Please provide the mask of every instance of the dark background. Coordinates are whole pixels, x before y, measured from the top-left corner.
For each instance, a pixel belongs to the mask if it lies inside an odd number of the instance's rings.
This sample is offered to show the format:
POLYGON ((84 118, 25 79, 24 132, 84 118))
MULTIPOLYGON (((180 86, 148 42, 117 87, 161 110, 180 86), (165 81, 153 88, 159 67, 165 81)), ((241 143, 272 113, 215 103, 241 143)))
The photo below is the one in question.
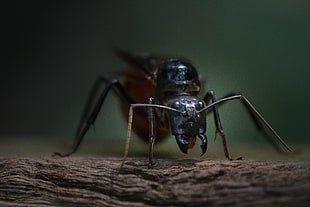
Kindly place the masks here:
MULTIPOLYGON (((207 78, 206 89, 214 89, 218 98, 231 91, 237 91, 245 95, 270 123, 291 146, 309 145, 309 126, 310 30, 310 2, 281 0, 255 1, 240 0, 232 1, 183 1, 179 0, 165 1, 112 0, 110 1, 9 1, 1 4, 1 36, 0 115, 0 138, 2 151, 14 152, 24 148, 24 143, 35 143, 28 141, 36 138, 42 142, 52 143, 61 141, 60 145, 71 143, 81 111, 91 85, 99 74, 123 70, 127 66, 113 54, 113 48, 117 47, 132 51, 144 51, 156 54, 185 57, 191 60, 202 75, 207 78), (23 142, 11 142, 17 138, 23 142)), ((225 131, 230 143, 248 143, 254 146, 264 140, 258 135, 241 105, 236 101, 221 108, 221 115, 225 131)), ((114 140, 116 145, 119 140, 124 140, 126 133, 126 120, 122 119, 117 103, 118 99, 110 95, 96 124, 96 134, 92 129, 87 136, 89 140, 98 138, 103 143, 108 140, 114 140)), ((210 124, 208 135, 212 141, 214 134, 212 116, 208 120, 210 124)), ((171 146, 176 147, 172 140, 171 146)), ((34 150, 43 150, 39 147, 34 150)), ((47 149, 51 151, 58 149, 47 149)))

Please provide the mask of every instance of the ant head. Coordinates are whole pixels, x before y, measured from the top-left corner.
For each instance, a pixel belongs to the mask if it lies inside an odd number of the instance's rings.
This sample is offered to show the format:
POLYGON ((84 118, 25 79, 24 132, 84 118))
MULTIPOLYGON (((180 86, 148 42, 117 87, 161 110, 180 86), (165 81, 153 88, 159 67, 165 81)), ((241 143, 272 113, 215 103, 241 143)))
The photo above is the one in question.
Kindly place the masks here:
POLYGON ((167 111, 167 116, 171 130, 172 134, 175 135, 179 134, 188 138, 195 138, 199 134, 203 133, 206 128, 206 117, 205 113, 198 113, 205 105, 204 101, 196 97, 190 96, 180 96, 176 98, 169 101, 168 106, 175 109, 180 112, 171 111, 167 111))
MULTIPOLYGON (((200 113, 200 110, 205 107, 204 101, 196 97, 192 96, 180 96, 173 99, 168 102, 168 106, 177 110, 177 112, 173 111, 167 111, 167 117, 169 121, 169 125, 172 133, 176 138, 178 145, 183 153, 186 153, 188 148, 189 149, 194 146, 195 142, 197 136, 202 137, 206 130, 206 116, 205 112, 200 113)), ((203 154, 205 150, 203 147, 203 154)))

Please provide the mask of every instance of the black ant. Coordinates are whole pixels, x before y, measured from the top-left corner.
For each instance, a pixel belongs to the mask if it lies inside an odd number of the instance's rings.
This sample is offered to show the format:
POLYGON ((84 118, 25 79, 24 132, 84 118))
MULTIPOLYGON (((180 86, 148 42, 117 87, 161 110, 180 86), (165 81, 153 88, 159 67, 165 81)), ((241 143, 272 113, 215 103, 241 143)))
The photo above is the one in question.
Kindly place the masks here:
POLYGON ((198 97, 201 87, 201 83, 197 71, 190 63, 174 58, 167 58, 155 57, 145 54, 140 54, 136 55, 124 52, 118 51, 117 54, 130 65, 134 68, 121 74, 125 77, 125 82, 123 86, 118 80, 112 80, 105 76, 100 76, 95 83, 92 89, 83 112, 76 134, 76 142, 72 151, 66 154, 55 153, 56 156, 68 156, 76 151, 88 130, 94 123, 107 95, 112 88, 123 100, 121 104, 123 112, 127 115, 129 110, 128 133, 124 158, 127 156, 132 124, 133 126, 133 131, 141 138, 149 142, 149 157, 148 166, 150 169, 153 165, 153 148, 155 140, 159 141, 171 134, 175 136, 176 141, 181 151, 185 153, 194 146, 197 136, 201 141, 200 147, 203 155, 207 149, 206 124, 206 115, 213 112, 216 133, 221 137, 225 155, 227 159, 231 160, 228 150, 218 110, 219 105, 225 102, 237 99, 241 101, 249 113, 257 128, 264 133, 264 134, 277 150, 280 150, 263 128, 264 124, 287 150, 292 151, 271 126, 267 122, 248 100, 247 98, 239 94, 231 93, 218 100, 217 100, 213 91, 209 91, 201 98, 198 97), (102 91, 100 96, 92 109, 90 107, 93 101, 99 84, 103 82, 107 84, 106 88, 102 91), (135 109, 135 119, 133 123, 133 109, 135 109))

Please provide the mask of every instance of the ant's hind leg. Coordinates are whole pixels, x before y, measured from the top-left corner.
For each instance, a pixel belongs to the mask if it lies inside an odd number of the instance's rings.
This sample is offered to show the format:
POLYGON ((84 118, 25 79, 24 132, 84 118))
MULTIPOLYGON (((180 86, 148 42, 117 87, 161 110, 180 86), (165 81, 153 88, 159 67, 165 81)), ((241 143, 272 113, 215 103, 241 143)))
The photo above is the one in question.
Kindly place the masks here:
POLYGON ((105 89, 101 92, 101 96, 98 100, 103 98, 103 102, 108 93, 109 93, 110 89, 114 89, 115 92, 118 96, 123 97, 127 100, 128 104, 130 104, 135 103, 135 102, 127 92, 125 88, 120 84, 118 80, 113 80, 109 78, 107 74, 102 75, 98 76, 89 93, 80 118, 78 126, 76 130, 75 138, 79 136, 82 130, 83 125, 87 122, 87 120, 90 115, 90 111, 95 102, 100 90, 101 89, 103 84, 107 85, 105 89))
POLYGON ((110 91, 112 89, 114 89, 117 95, 118 95, 125 98, 128 102, 128 104, 131 104, 135 102, 133 100, 122 85, 116 80, 111 80, 106 77, 108 76, 101 76, 97 78, 97 79, 91 90, 83 110, 82 115, 77 128, 75 137, 76 139, 73 149, 69 152, 65 154, 60 154, 62 153, 55 152, 53 156, 58 156, 62 157, 69 156, 75 152, 77 150, 85 135, 88 131, 90 127, 90 126, 94 124, 97 117, 105 100, 107 95, 110 91), (107 85, 101 93, 99 97, 96 102, 92 108, 91 107, 93 104, 96 95, 102 82, 108 83, 107 84, 107 85))

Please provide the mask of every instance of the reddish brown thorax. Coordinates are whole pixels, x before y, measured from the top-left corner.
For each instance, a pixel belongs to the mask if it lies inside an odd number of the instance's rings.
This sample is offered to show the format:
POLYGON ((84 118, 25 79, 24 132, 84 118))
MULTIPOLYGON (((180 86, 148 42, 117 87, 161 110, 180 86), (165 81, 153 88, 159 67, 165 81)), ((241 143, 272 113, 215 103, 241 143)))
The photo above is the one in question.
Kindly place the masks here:
MULTIPOLYGON (((149 98, 154 96, 152 81, 144 75, 135 69, 131 69, 121 74, 124 78, 124 85, 128 92, 134 100, 138 103, 148 103, 149 98)), ((149 139, 148 137, 149 135, 149 122, 148 115, 149 117, 148 109, 144 108, 135 108, 133 127, 133 131, 141 138, 148 143, 149 139)), ((155 130, 156 137, 156 141, 160 141, 166 137, 170 134, 170 130, 166 128, 156 127, 155 130)), ((128 118, 129 105, 126 101, 122 101, 121 104, 122 111, 124 116, 128 118)), ((159 124, 161 123, 156 123, 159 124)))

